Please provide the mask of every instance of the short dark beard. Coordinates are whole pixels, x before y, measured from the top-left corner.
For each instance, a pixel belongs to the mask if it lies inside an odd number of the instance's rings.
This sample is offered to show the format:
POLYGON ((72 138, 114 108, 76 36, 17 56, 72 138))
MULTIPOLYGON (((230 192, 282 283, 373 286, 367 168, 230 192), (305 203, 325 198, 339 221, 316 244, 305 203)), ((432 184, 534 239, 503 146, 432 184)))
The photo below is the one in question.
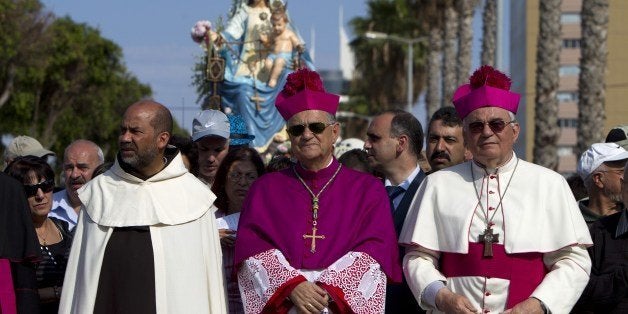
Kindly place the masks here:
POLYGON ((133 168, 139 170, 144 168, 151 164, 158 155, 159 151, 157 147, 153 146, 143 151, 138 150, 136 155, 132 157, 128 158, 122 157, 121 160, 133 168))

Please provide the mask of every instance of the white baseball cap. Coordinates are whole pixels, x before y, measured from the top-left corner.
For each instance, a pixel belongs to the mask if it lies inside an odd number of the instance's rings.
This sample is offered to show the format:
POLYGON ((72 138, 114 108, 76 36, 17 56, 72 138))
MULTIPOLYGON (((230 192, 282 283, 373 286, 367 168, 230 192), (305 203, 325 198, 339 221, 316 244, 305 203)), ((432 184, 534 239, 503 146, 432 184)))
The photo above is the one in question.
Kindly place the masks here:
POLYGON ((582 154, 577 167, 577 172, 583 180, 597 170, 604 162, 617 161, 628 159, 628 151, 627 151, 616 143, 595 143, 586 151, 582 154))

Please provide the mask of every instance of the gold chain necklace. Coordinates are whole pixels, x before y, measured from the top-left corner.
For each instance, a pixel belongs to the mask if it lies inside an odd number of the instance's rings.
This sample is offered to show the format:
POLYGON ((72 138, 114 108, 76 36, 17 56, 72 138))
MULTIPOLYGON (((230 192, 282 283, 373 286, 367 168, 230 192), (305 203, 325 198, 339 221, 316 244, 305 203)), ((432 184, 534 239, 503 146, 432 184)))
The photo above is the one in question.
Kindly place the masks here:
POLYGON ((41 234, 37 231, 37 227, 35 230, 40 240, 42 240, 43 244, 41 245, 46 246, 47 244, 47 240, 46 242, 47 236, 47 226, 48 218, 46 218, 46 219, 42 225, 41 229, 43 229, 43 232, 44 236, 40 235, 41 234))
POLYGON ((319 198, 322 193, 331 183, 335 178, 339 172, 343 164, 339 164, 338 167, 332 176, 316 195, 313 192, 296 170, 296 166, 293 166, 292 169, 296 176, 310 194, 312 198, 312 234, 304 234, 302 239, 311 239, 311 246, 310 250, 313 254, 316 250, 316 239, 325 239, 325 235, 317 235, 317 224, 319 204, 319 198))

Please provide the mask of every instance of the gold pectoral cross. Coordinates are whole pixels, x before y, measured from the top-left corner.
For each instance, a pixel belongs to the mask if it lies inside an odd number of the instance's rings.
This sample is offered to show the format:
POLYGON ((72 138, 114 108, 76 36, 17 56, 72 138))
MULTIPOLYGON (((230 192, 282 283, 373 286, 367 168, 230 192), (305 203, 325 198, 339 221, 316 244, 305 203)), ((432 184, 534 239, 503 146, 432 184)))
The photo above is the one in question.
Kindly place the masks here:
POLYGON ((317 252, 316 251, 316 239, 325 239, 325 236, 323 235, 317 235, 317 228, 313 226, 312 229, 312 234, 305 234, 303 235, 303 239, 311 239, 311 247, 310 251, 313 253, 317 252))
POLYGON ((499 234, 493 234, 493 232, 492 228, 488 227, 489 228, 485 229, 484 233, 479 236, 479 241, 484 243, 484 249, 483 256, 486 257, 492 257, 493 255, 492 247, 492 243, 497 243, 499 238, 499 234))

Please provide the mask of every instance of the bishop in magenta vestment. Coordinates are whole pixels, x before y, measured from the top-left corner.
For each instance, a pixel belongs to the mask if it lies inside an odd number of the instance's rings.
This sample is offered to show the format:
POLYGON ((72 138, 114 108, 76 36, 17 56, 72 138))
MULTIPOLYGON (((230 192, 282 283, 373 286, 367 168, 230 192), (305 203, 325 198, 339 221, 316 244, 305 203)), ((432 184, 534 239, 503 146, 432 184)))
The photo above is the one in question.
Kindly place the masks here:
MULTIPOLYGON (((235 261, 240 270, 240 284, 245 308, 262 310, 253 303, 262 301, 263 310, 272 312, 286 311, 292 306, 286 298, 294 286, 310 277, 318 278, 317 283, 328 291, 339 311, 348 306, 354 312, 379 312, 375 309, 383 306, 386 278, 396 282, 402 280, 397 260, 398 256, 396 240, 388 198, 382 183, 376 177, 342 167, 336 177, 320 196, 317 233, 325 238, 315 240, 316 252, 311 252, 311 239, 302 236, 312 234, 312 200, 310 194, 295 175, 292 168, 280 172, 270 173, 259 178, 250 189, 243 208, 237 235, 235 261), (252 277, 265 277, 266 287, 257 287, 252 277)), ((295 169, 316 194, 340 166, 335 158, 329 167, 315 173, 294 165, 295 169)))

